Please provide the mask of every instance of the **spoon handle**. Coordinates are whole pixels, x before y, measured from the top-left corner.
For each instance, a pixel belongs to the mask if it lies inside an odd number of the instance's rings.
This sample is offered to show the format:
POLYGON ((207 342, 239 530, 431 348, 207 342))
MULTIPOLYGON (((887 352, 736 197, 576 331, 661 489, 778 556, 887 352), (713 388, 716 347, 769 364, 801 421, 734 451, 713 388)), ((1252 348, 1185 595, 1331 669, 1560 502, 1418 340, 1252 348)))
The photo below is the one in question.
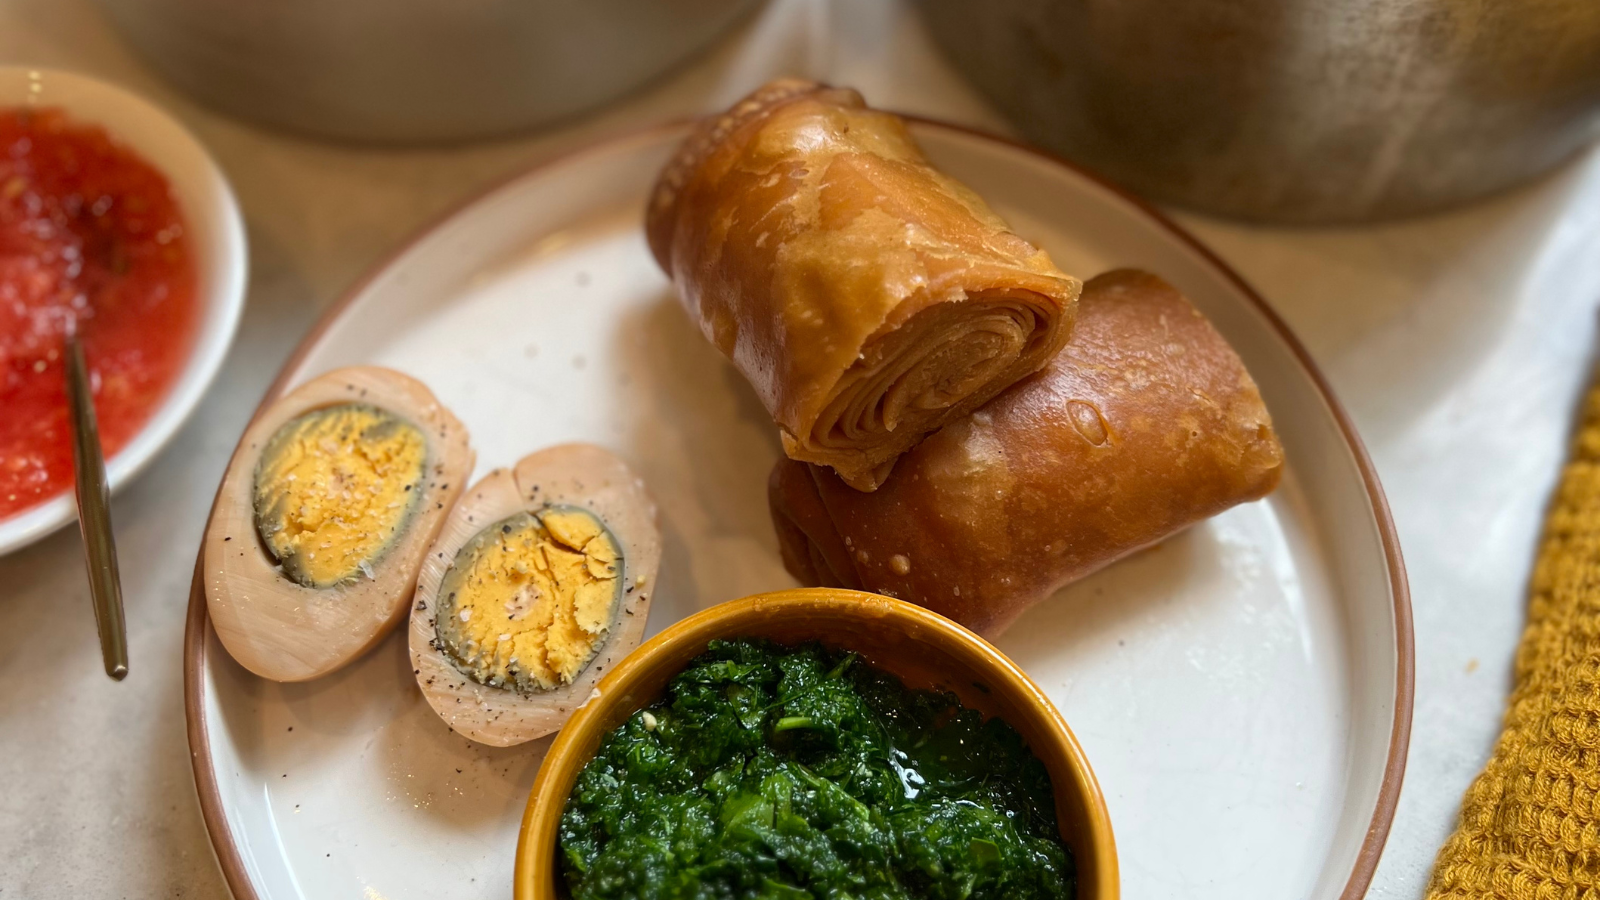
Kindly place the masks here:
POLYGON ((106 674, 116 680, 124 679, 128 670, 128 651, 119 573, 109 510, 109 492, 87 368, 81 343, 76 334, 68 338, 67 387, 72 425, 78 519, 85 549, 90 589, 106 674))

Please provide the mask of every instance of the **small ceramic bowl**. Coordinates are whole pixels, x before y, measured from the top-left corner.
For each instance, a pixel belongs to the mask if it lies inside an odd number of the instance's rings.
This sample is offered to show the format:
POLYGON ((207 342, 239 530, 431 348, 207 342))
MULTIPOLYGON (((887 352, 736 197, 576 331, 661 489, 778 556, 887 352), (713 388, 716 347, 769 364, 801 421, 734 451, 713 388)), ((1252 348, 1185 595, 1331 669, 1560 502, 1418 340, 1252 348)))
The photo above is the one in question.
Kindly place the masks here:
POLYGON ((1074 853, 1078 876, 1077 900, 1117 900, 1119 887, 1113 835, 1104 800, 1088 762, 1065 721, 1043 693, 1013 662, 972 632, 943 617, 906 602, 863 592, 821 588, 778 591, 721 604, 678 622, 625 658, 598 684, 598 696, 577 711, 555 740, 539 771, 523 818, 516 859, 514 889, 515 900, 558 900, 567 894, 556 864, 558 825, 568 793, 605 735, 661 695, 670 679, 717 638, 758 637, 791 644, 813 640, 859 653, 863 660, 901 678, 909 687, 951 690, 969 707, 1002 719, 1015 727, 1051 774, 1062 837, 1074 853))
MULTIPOLYGON (((107 463, 108 482, 113 493, 137 475, 166 445, 195 408, 223 362, 234 335, 243 308, 248 266, 243 222, 231 188, 216 164, 193 136, 168 113, 124 89, 85 76, 61 71, 16 66, 0 68, 0 109, 27 105, 61 108, 76 121, 97 125, 163 172, 180 204, 196 251, 200 317, 189 361, 147 423, 107 463)), ((75 503, 70 490, 0 522, 0 556, 41 538, 75 519, 75 503)))

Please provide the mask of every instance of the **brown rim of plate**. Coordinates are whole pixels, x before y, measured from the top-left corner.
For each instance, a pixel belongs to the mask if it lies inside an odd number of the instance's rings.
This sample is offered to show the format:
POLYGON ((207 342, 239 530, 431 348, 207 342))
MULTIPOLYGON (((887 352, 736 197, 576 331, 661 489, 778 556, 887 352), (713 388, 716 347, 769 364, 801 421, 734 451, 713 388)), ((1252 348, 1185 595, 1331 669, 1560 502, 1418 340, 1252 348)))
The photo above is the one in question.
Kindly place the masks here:
MULTIPOLYGON (((1385 556, 1393 598, 1397 657, 1396 694, 1388 754, 1373 816, 1339 900, 1362 900, 1369 887, 1392 824, 1404 776, 1414 703, 1414 636, 1409 586, 1396 530, 1378 475, 1351 418, 1306 349, 1275 310, 1246 280, 1198 239, 1156 207, 1077 164, 1014 139, 967 126, 911 115, 902 115, 907 121, 1005 145, 1055 164, 1121 198, 1196 253, 1246 297, 1288 347, 1310 378, 1333 416, 1361 474, 1385 556)), ((184 637, 184 695, 186 727, 199 805, 218 863, 235 900, 262 900, 249 879, 239 847, 227 822, 213 765, 204 709, 203 677, 208 619, 202 580, 203 543, 197 556, 184 637)), ((431 233, 488 196, 525 177, 593 153, 687 129, 691 120, 677 120, 598 140, 518 170, 472 193, 427 223, 380 260, 330 305, 285 361, 251 419, 286 390, 288 378, 339 316, 377 277, 431 233)))

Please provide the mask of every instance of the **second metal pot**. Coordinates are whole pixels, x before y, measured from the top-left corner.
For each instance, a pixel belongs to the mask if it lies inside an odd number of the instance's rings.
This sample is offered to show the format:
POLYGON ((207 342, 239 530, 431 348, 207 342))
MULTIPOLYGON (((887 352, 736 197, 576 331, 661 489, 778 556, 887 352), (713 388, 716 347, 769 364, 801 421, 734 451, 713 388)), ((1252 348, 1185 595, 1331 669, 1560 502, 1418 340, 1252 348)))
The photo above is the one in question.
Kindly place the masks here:
POLYGON ((1153 198, 1245 219, 1305 223, 1368 220, 1424 212, 1483 195, 1541 173, 1585 146, 1600 130, 1600 3, 1593 0, 984 0, 919 0, 927 21, 944 52, 1031 138, 1153 198))

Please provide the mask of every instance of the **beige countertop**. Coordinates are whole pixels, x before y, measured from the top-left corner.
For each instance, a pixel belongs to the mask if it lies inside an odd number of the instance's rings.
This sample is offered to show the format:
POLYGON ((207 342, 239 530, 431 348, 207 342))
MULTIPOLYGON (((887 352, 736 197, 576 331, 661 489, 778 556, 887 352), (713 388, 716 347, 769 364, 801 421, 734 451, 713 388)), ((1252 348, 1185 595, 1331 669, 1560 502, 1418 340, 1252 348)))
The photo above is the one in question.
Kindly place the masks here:
MULTIPOLYGON (((198 107, 154 78, 86 0, 0 0, 0 61, 75 69, 126 84, 175 112, 210 147, 238 191, 249 229, 252 274, 243 328, 216 387, 160 460, 112 504, 123 570, 132 659, 128 681, 112 684, 102 673, 75 531, 65 530, 0 562, 0 897, 225 897, 193 794, 183 718, 180 645, 195 550, 213 491, 238 434, 279 363, 322 308, 413 230, 499 176, 574 146, 643 124, 723 105, 769 74, 818 71, 860 88, 877 104, 1003 130, 1003 123, 939 59, 913 17, 898 3, 836 5, 831 47, 820 50, 808 0, 779 0, 705 57, 644 93, 563 128, 532 137, 451 148, 392 150, 324 144, 256 129, 198 107)), ((1399 812, 1370 896, 1418 898, 1465 786, 1481 766, 1497 733, 1540 515, 1561 458, 1571 410, 1591 364, 1600 287, 1600 154, 1594 153, 1529 186, 1456 212, 1391 225, 1327 230, 1250 228, 1187 215, 1179 217, 1268 296, 1322 363, 1370 446, 1394 509, 1415 595, 1418 690, 1409 766, 1399 812)))

